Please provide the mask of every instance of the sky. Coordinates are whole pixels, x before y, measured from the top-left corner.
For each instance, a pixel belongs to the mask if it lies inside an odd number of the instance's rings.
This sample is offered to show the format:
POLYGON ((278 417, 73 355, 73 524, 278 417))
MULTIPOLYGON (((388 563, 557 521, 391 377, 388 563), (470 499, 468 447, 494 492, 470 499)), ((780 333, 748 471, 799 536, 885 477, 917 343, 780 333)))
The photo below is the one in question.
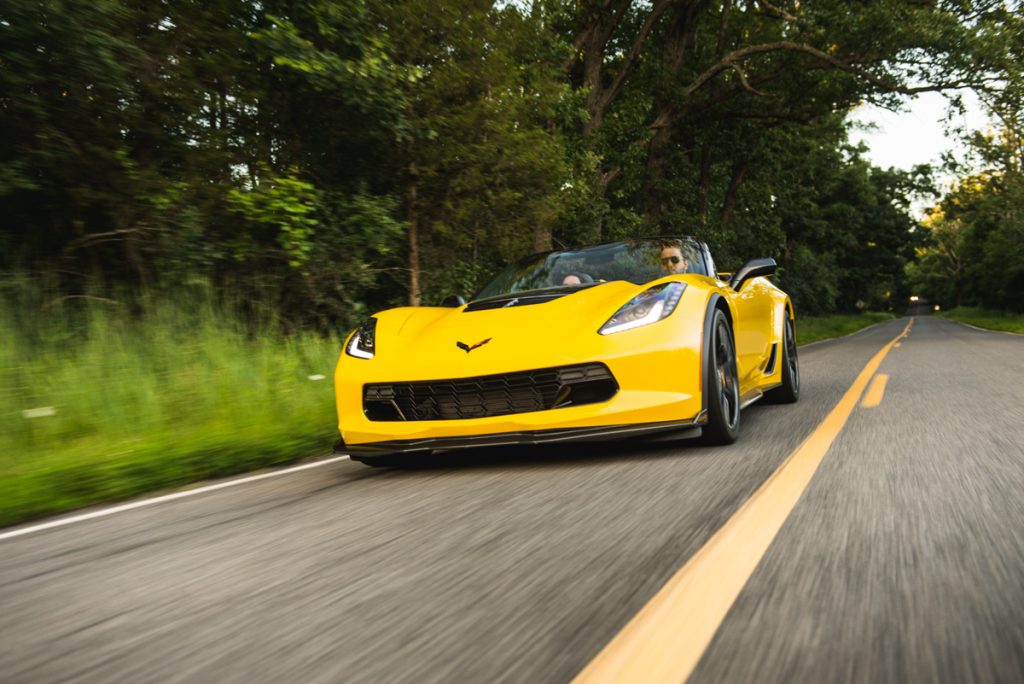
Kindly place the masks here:
MULTIPOLYGON (((875 124, 875 130, 852 130, 850 137, 852 142, 863 142, 869 147, 868 158, 876 167, 895 167, 908 170, 916 164, 930 163, 939 166, 943 152, 957 149, 961 144, 956 137, 947 133, 943 121, 949 108, 944 96, 938 93, 922 93, 913 98, 905 97, 903 111, 894 112, 872 105, 865 104, 854 110, 852 118, 860 124, 875 124)), ((972 130, 986 130, 990 124, 973 92, 965 91, 964 96, 967 112, 954 118, 953 123, 963 125, 972 130)), ((944 190, 952 182, 953 178, 940 172, 938 177, 944 190)), ((915 210, 922 211, 925 207, 915 205, 915 210)))

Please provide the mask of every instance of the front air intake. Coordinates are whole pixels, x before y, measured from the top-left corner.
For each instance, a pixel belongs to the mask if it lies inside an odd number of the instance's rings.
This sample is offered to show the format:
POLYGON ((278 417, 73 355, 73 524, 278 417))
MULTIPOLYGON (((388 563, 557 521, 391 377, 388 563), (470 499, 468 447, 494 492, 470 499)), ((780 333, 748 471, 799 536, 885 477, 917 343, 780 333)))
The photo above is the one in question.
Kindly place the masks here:
POLYGON ((618 385, 606 366, 599 363, 577 365, 459 379, 393 383, 375 383, 365 385, 363 399, 365 415, 372 421, 412 421, 478 418, 532 412, 607 401, 618 391, 618 385))

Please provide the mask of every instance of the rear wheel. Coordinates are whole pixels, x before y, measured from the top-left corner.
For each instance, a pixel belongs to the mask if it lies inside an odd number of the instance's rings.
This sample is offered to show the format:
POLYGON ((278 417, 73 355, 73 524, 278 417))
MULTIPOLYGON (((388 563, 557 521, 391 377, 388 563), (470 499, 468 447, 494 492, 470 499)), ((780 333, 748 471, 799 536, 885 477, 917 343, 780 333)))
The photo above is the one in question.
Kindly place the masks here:
POLYGON ((765 393, 765 399, 771 403, 793 403, 798 400, 800 392, 800 382, 799 367, 795 337, 794 321, 787 317, 784 327, 782 350, 782 385, 765 393))
POLYGON ((709 418, 703 428, 704 441, 710 444, 730 444, 738 438, 740 419, 740 399, 735 347, 731 326, 727 317, 721 310, 716 309, 711 324, 710 349, 706 350, 704 357, 704 368, 706 403, 709 418))

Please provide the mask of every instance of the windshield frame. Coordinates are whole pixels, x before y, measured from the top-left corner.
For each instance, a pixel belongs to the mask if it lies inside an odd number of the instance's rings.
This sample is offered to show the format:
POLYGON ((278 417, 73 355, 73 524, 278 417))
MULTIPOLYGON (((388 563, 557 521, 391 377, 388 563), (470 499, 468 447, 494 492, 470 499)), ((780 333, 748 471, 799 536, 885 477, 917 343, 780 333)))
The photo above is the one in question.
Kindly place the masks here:
POLYGON ((643 252, 652 256, 665 247, 680 247, 688 263, 686 272, 707 275, 704 243, 690 236, 655 236, 608 242, 569 250, 555 250, 532 254, 518 260, 498 271, 470 299, 474 302, 499 297, 529 293, 549 292, 553 294, 561 292, 574 292, 607 282, 626 281, 639 285, 671 275, 684 275, 654 269, 655 260, 645 265, 636 261, 636 253, 643 252), (579 275, 583 280, 578 284, 559 284, 554 281, 570 275, 579 275), (630 258, 634 260, 635 272, 629 273, 630 264, 624 262, 630 258), (594 274, 587 274, 580 266, 593 270, 594 274))

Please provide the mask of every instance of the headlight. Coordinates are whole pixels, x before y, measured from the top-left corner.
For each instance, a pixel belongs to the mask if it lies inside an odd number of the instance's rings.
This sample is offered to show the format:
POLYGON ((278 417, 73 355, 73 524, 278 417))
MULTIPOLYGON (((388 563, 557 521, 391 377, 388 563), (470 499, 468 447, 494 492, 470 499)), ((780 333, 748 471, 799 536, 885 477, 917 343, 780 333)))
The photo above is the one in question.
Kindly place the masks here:
POLYGON ((663 319, 670 315, 676 307, 685 288, 685 283, 671 282, 650 288, 632 299, 617 311, 598 331, 602 335, 610 334, 632 329, 653 323, 663 319))
POLYGON ((364 359, 370 359, 374 357, 375 351, 375 332, 377 319, 370 318, 359 326, 351 338, 346 348, 346 353, 354 357, 364 359))

